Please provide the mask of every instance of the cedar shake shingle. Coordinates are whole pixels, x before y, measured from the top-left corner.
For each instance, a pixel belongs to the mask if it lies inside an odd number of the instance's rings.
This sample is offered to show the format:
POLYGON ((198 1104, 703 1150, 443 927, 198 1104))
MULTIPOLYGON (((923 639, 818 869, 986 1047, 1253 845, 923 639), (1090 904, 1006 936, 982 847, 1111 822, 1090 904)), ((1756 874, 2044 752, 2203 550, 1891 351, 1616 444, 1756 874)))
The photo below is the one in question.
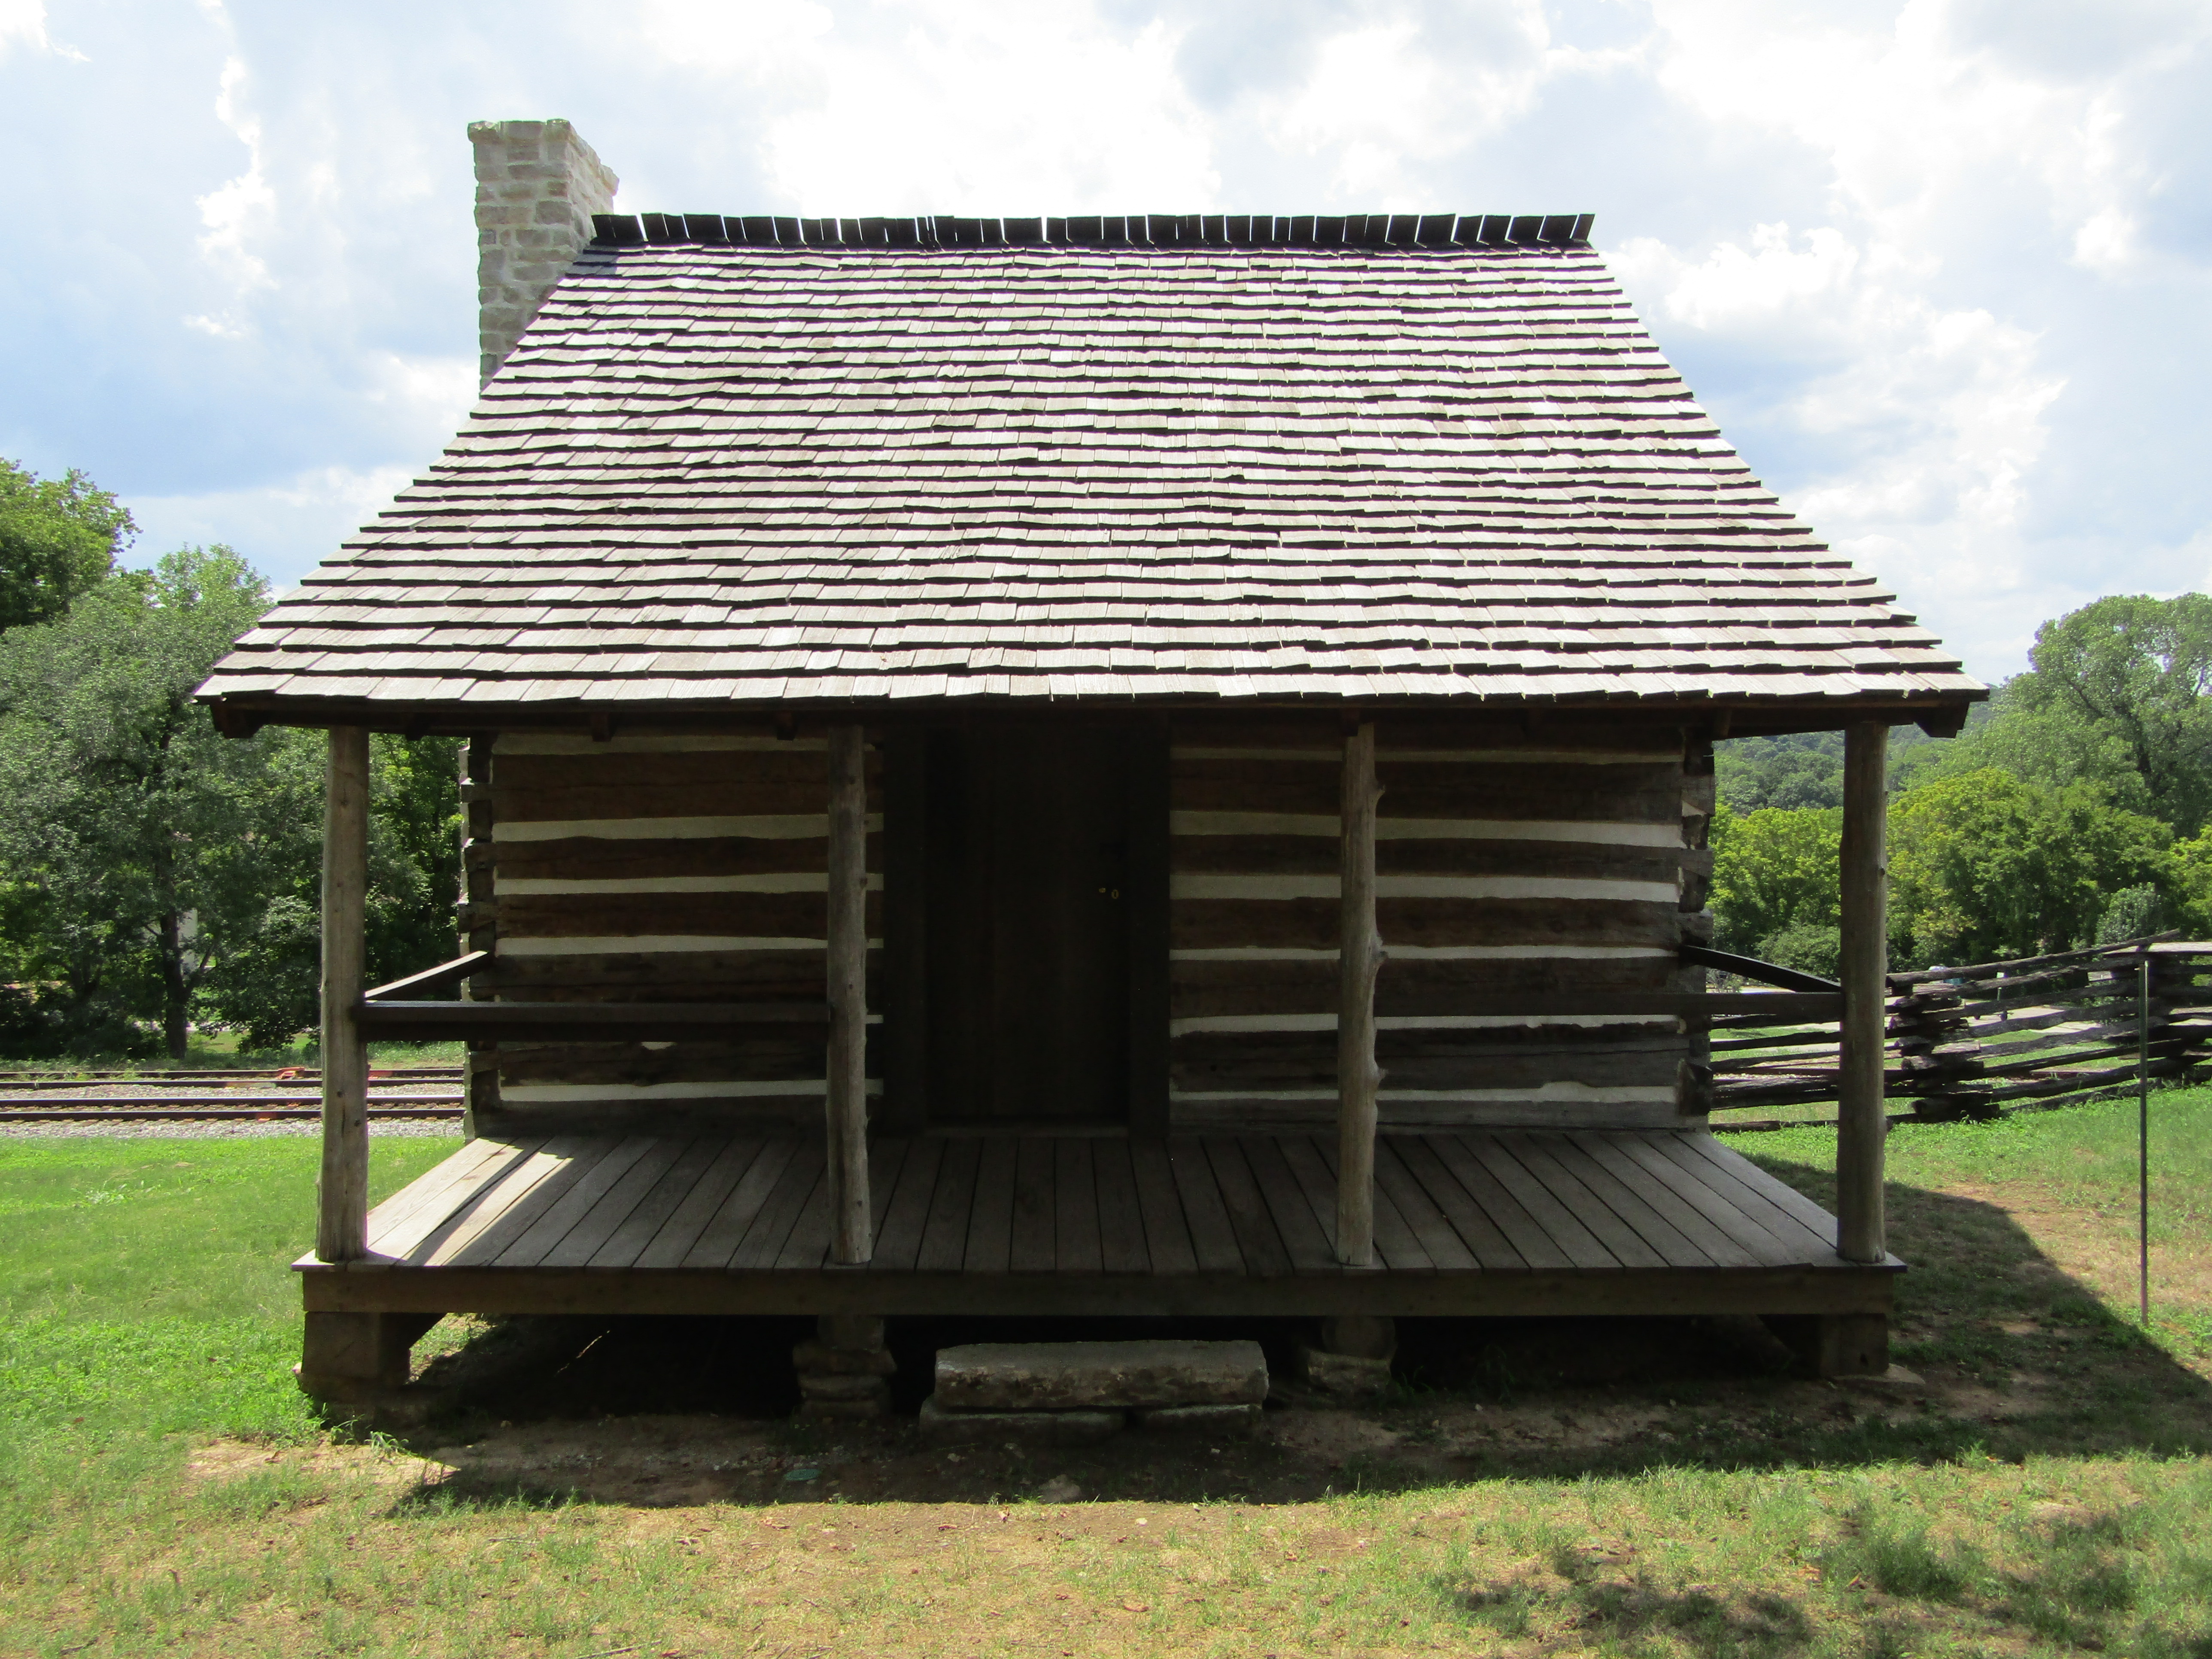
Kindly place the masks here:
POLYGON ((1955 704, 1982 693, 1940 643, 1783 507, 1720 435, 1587 246, 790 246, 602 240, 578 256, 438 462, 239 642, 200 694, 309 716, 323 700, 662 707, 819 698, 1778 699, 1795 703, 1899 696, 1955 704))

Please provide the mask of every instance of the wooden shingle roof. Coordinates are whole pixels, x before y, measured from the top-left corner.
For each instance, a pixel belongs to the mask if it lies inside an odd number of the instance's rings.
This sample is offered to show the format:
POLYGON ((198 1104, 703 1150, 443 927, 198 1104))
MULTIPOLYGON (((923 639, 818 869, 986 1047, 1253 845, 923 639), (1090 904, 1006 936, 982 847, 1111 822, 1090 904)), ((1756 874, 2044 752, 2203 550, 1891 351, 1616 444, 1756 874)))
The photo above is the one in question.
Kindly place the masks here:
POLYGON ((1753 477, 1638 323, 1576 219, 1376 218, 1364 237, 1332 220, 1073 221, 788 221, 605 220, 437 463, 242 639, 201 692, 261 718, 341 718, 348 708, 545 714, 563 705, 678 711, 767 702, 939 698, 1656 701, 1954 708, 1982 690, 1876 583, 1826 548, 1753 477))

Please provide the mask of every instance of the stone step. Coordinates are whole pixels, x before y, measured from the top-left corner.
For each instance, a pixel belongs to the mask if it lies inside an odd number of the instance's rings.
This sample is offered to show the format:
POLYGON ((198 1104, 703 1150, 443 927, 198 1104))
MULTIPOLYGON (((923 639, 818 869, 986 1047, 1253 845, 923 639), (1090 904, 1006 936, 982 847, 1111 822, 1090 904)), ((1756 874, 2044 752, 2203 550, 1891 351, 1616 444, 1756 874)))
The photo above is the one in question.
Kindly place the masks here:
POLYGON ((1023 1410, 1121 1409, 1209 1404, 1258 1404, 1266 1399, 1268 1382, 1265 1357, 1255 1341, 1152 1340, 974 1344, 939 1350, 935 1363, 935 1399, 946 1410, 1023 1410))
POLYGON ((1122 1428, 1127 1415, 1120 1410, 947 1410, 934 1394, 923 1401, 918 1423, 924 1443, 934 1445, 1000 1444, 1061 1446, 1090 1444, 1109 1438, 1122 1428))

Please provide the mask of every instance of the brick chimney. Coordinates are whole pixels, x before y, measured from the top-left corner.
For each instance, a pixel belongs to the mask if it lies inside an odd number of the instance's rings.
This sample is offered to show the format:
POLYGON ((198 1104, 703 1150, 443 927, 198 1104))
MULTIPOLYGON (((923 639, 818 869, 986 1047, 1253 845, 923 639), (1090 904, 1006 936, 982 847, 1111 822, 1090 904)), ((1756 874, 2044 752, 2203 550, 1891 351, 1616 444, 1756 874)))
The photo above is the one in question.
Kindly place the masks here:
POLYGON ((479 236, 480 386, 491 379, 574 255, 593 235, 592 215, 609 211, 619 182, 567 119, 475 122, 469 126, 477 184, 475 216, 479 236))

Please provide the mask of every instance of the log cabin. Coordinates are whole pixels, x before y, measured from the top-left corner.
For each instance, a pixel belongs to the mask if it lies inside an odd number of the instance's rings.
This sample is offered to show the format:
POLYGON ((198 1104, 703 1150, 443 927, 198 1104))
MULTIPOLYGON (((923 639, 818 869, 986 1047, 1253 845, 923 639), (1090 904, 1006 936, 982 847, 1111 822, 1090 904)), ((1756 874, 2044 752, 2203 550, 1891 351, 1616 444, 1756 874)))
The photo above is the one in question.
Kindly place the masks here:
POLYGON ((1315 1320, 1317 1346, 1382 1352, 1396 1316, 1683 1312, 1762 1315, 1826 1373, 1882 1370, 1895 1273, 1882 1214, 1883 751, 1893 726, 1954 731, 1983 687, 1754 478, 1639 324, 1577 214, 834 218, 611 212, 613 177, 565 122, 477 125, 484 384, 466 424, 426 472, 243 637, 200 693, 228 733, 276 722, 328 730, 323 1170, 301 1380, 328 1400, 367 1400, 404 1378, 410 1341, 447 1311, 805 1315, 850 1346, 901 1315, 1291 1316, 1315 1320), (1708 989, 1712 743, 1731 733, 1847 732, 1843 981, 1752 995, 1708 989), (413 982, 361 983, 368 733, 465 735, 464 954, 413 982), (1835 1215, 1723 1148, 1707 1130, 1709 1032, 1778 1015, 1842 1021, 1845 1073, 1835 1215), (370 1214, 366 1205, 365 1043, 386 1036, 468 1042, 465 1147, 370 1214))

